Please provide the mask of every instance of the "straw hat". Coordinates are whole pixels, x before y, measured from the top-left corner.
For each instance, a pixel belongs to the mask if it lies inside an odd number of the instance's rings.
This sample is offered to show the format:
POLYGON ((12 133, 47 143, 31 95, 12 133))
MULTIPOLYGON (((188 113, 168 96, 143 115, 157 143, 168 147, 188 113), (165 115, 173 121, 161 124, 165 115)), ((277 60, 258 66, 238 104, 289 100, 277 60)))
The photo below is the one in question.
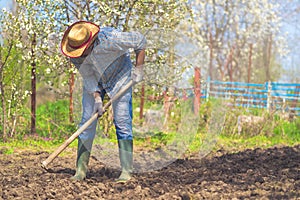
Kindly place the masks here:
POLYGON ((90 22, 84 21, 79 21, 77 22, 76 22, 70 26, 68 28, 65 32, 61 42, 61 50, 63 54, 69 57, 73 58, 80 57, 83 53, 92 43, 100 30, 99 26, 90 22))

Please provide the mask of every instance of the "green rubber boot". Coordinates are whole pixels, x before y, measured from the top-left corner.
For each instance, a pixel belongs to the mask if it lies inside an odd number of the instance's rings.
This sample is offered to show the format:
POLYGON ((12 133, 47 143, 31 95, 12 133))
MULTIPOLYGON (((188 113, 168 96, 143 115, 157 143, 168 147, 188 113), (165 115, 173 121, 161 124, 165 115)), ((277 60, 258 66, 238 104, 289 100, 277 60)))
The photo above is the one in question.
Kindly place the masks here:
POLYGON ((119 178, 116 179, 116 182, 126 182, 131 179, 131 174, 133 170, 133 141, 131 140, 118 140, 119 152, 120 161, 121 165, 122 171, 119 177, 119 178))
POLYGON ((76 174, 72 177, 70 178, 73 180, 78 180, 76 181, 84 180, 86 177, 87 170, 88 168, 88 164, 90 156, 90 150, 89 152, 83 144, 80 138, 78 138, 78 144, 77 155, 76 170, 76 174))

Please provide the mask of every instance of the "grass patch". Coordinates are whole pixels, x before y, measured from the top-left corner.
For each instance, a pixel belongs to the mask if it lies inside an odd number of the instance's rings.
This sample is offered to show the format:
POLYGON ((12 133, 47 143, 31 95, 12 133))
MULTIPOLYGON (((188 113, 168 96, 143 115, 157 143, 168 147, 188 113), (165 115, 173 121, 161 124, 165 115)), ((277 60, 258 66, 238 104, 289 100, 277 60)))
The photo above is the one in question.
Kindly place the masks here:
POLYGON ((282 135, 276 134, 272 136, 258 135, 250 137, 240 136, 236 136, 220 135, 218 139, 218 142, 215 149, 219 149, 221 148, 225 150, 230 152, 237 151, 241 151, 247 149, 263 148, 267 148, 275 146, 292 146, 300 144, 300 138, 299 134, 291 135, 282 135))
MULTIPOLYGON (((198 133, 190 137, 183 137, 185 134, 176 134, 174 131, 167 134, 162 132, 157 132, 149 134, 149 136, 145 135, 140 137, 135 137, 135 146, 140 147, 147 148, 147 150, 155 148, 161 145, 167 145, 175 141, 181 141, 186 140, 189 145, 188 153, 196 153, 203 150, 208 150, 214 152, 220 149, 222 149, 228 152, 233 152, 242 151, 246 149, 265 148, 276 146, 294 146, 300 144, 300 120, 298 119, 292 122, 282 121, 277 121, 277 123, 270 132, 273 134, 261 134, 249 136, 246 132, 240 135, 236 134, 230 134, 223 132, 219 135, 215 137, 211 135, 205 134, 205 130, 198 130, 198 133), (209 146, 211 141, 213 146, 209 146), (210 135, 213 138, 209 138, 210 135), (216 140, 216 144, 213 142, 216 140)), ((6 142, 0 141, 0 153, 9 155, 21 151, 46 152, 51 153, 64 143, 67 138, 66 137, 57 139, 51 139, 44 137, 31 137, 28 136, 24 137, 17 137, 6 142)), ((63 151, 61 155, 70 155, 70 149, 73 153, 77 147, 77 140, 74 140, 69 146, 66 151, 63 151)), ((101 138, 100 141, 95 140, 95 143, 99 142, 100 144, 104 142, 101 138)), ((116 138, 112 141, 116 142, 116 138)))
MULTIPOLYGON (((227 152, 231 153, 245 150, 246 149, 265 148, 269 148, 275 146, 294 146, 300 144, 300 139, 299 135, 291 137, 286 135, 285 136, 279 135, 269 136, 261 135, 257 135, 252 137, 236 136, 220 135, 218 136, 216 145, 212 148, 212 152, 215 152, 221 149, 227 152)), ((24 140, 11 140, 7 142, 0 142, 0 153, 8 155, 24 151, 37 152, 48 152, 50 156, 50 154, 54 151, 64 142, 63 140, 49 141, 30 139, 24 140)), ((77 145, 77 139, 68 146, 66 150, 61 153, 60 156, 67 156, 76 151, 77 145)), ((150 142, 138 140, 134 142, 138 146, 142 146, 152 148, 160 142, 155 140, 150 142)), ((197 153, 201 147, 200 148, 201 142, 194 142, 188 150, 187 154, 192 153, 197 153)))
MULTIPOLYGON (((0 142, 0 152, 4 154, 11 154, 24 151, 39 152, 46 152, 51 153, 55 150, 61 145, 63 144, 64 140, 62 139, 47 141, 40 139, 28 138, 22 140, 16 139, 12 139, 6 142, 0 142)), ((73 149, 77 147, 77 140, 75 140, 66 148, 70 148, 73 149)), ((71 153, 69 151, 64 151, 60 154, 61 156, 68 155, 71 153)))

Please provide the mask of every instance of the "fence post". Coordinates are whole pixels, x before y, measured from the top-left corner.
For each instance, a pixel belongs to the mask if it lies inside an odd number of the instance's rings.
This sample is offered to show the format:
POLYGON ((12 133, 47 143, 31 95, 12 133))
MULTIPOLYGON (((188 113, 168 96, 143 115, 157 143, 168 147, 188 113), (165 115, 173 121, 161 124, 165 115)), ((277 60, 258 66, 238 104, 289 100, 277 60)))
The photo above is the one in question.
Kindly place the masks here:
POLYGON ((267 111, 270 111, 271 105, 271 98, 272 100, 271 94, 272 86, 271 81, 268 81, 267 84, 267 111))
POLYGON ((210 76, 208 76, 206 84, 207 89, 206 87, 206 101, 210 100, 209 99, 210 87, 210 76))
POLYGON ((286 105, 286 99, 284 97, 283 100, 282 111, 283 115, 285 113, 286 105))
POLYGON ((199 111, 199 109, 201 101, 201 73, 200 68, 196 67, 194 69, 195 76, 194 74, 194 91, 195 95, 194 102, 194 112, 196 115, 199 111))

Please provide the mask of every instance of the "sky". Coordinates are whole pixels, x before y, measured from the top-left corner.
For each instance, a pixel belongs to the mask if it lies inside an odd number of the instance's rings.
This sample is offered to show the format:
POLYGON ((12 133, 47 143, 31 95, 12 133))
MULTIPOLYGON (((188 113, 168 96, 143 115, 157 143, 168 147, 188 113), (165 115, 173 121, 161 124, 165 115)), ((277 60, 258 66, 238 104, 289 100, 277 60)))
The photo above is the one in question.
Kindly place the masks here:
POLYGON ((287 12, 286 13, 283 17, 283 23, 282 32, 288 32, 288 35, 286 39, 287 41, 288 48, 290 52, 289 53, 286 57, 282 58, 281 62, 283 66, 287 71, 282 77, 281 80, 284 81, 288 81, 300 83, 300 44, 299 46, 300 38, 300 1, 298 0, 290 0, 288 1, 284 1, 284 3, 282 4, 283 14, 286 8, 287 12))
POLYGON ((11 5, 11 1, 9 0, 0 0, 0 7, 1 9, 5 7, 10 7, 11 5))

